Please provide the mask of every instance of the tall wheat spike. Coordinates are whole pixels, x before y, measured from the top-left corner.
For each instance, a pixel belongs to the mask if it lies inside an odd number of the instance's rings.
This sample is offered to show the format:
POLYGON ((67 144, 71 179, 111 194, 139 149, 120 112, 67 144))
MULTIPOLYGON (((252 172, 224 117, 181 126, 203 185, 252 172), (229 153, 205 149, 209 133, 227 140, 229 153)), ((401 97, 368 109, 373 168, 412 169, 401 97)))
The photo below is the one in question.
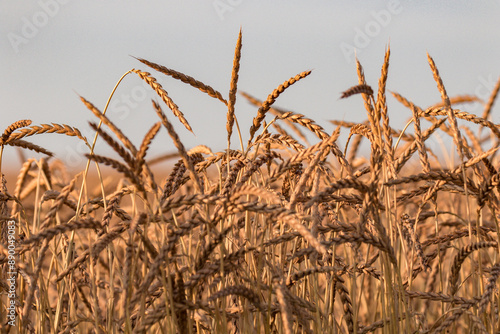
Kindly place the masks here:
POLYGON ((240 66, 241 53, 242 45, 242 32, 240 28, 234 56, 232 74, 229 95, 228 109, 227 116, 227 122, 226 126, 228 139, 228 150, 230 147, 230 142, 233 129, 233 125, 235 120, 234 109, 236 101, 237 84, 238 80, 238 74, 240 66))
POLYGON ((131 70, 152 87, 161 99, 162 99, 172 112, 186 128, 188 131, 193 132, 191 127, 188 122, 185 118, 183 113, 180 111, 178 107, 169 96, 167 92, 163 88, 157 81, 154 77, 152 77, 150 73, 134 69, 135 70, 131 70))
POLYGON ((445 108, 447 112, 449 121, 453 135, 453 139, 459 153, 459 155, 462 161, 464 160, 464 154, 461 135, 458 126, 455 115, 451 107, 451 104, 438 70, 432 58, 428 53, 427 55, 428 61, 432 71, 444 104, 445 108))

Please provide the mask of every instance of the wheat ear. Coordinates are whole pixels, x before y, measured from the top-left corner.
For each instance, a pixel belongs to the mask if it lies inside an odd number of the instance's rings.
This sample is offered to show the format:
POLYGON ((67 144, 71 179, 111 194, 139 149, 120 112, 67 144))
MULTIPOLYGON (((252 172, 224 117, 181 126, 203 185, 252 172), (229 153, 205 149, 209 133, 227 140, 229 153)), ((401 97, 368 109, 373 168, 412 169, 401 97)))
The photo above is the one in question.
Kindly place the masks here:
POLYGON ((76 182, 80 174, 77 174, 68 185, 64 187, 47 214, 40 226, 40 230, 42 230, 49 225, 50 221, 54 218, 59 210, 67 199, 69 195, 73 189, 76 182))
POLYGON ((17 139, 19 140, 12 140, 8 142, 8 145, 13 146, 19 147, 27 149, 34 151, 38 153, 42 153, 49 156, 53 156, 53 153, 44 148, 27 141, 21 140, 17 139))
POLYGON ((136 171, 140 171, 142 167, 142 166, 145 162, 145 157, 151 143, 154 138, 160 129, 161 127, 161 122, 156 122, 150 129, 144 137, 138 152, 136 156, 136 171))
POLYGON ((424 172, 429 172, 430 170, 430 165, 427 154, 427 150, 426 150, 424 141, 422 135, 419 115, 415 107, 413 106, 412 105, 412 110, 414 119, 415 137, 416 144, 419 152, 420 159, 424 172))
MULTIPOLYGON (((373 94, 368 94, 362 93, 363 98, 365 107, 372 132, 374 136, 377 140, 380 139, 380 126, 379 119, 380 121, 380 116, 377 112, 372 103, 373 99, 373 94)), ((358 85, 366 85, 366 82, 363 68, 361 64, 357 58, 356 60, 356 64, 358 79, 358 85)))
POLYGON ((113 168, 122 173, 136 186, 138 190, 144 191, 144 187, 142 183, 139 178, 135 175, 134 171, 125 165, 114 159, 109 158, 104 156, 92 154, 84 154, 88 159, 93 160, 98 163, 102 163, 113 168))
POLYGON ((459 252, 456 256, 451 267, 449 279, 448 292, 451 296, 455 295, 458 289, 458 282, 460 269, 462 264, 469 255, 473 252, 483 248, 494 247, 498 246, 496 242, 477 242, 479 243, 474 243, 461 248, 459 252))
POLYGON ((125 146, 134 156, 137 152, 137 149, 128 138, 128 137, 124 135, 122 131, 105 115, 90 102, 84 98, 80 96, 81 100, 89 110, 107 126, 112 130, 112 131, 125 146))
POLYGON ((241 53, 242 45, 242 33, 240 29, 234 56, 232 74, 229 95, 228 109, 227 116, 227 121, 226 125, 228 142, 228 151, 230 148, 230 141, 233 129, 233 125, 235 120, 234 107, 235 107, 237 87, 238 78, 238 74, 240 66, 241 53))
POLYGON ((29 128, 21 129, 17 129, 20 131, 13 132, 4 143, 8 143, 8 142, 37 134, 49 133, 53 133, 64 134, 70 136, 76 136, 81 139, 86 143, 88 143, 86 139, 77 128, 72 127, 65 124, 61 125, 53 123, 51 125, 47 124, 41 124, 41 126, 30 126, 29 128))
POLYGON ((498 94, 500 90, 500 77, 499 77, 491 94, 485 106, 482 116, 483 119, 488 119, 489 116, 498 94))
POLYGON ((89 124, 93 130, 97 132, 103 140, 105 140, 111 148, 120 155, 121 158, 128 164, 130 168, 135 169, 136 162, 130 153, 121 145, 116 141, 105 131, 101 128, 95 123, 89 121, 89 124))
POLYGON ((343 99, 351 96, 354 95, 363 93, 368 95, 373 96, 373 90, 369 85, 365 84, 360 84, 355 86, 351 87, 342 93, 340 98, 343 99))
POLYGON ((140 58, 135 58, 144 64, 166 75, 170 76, 175 79, 179 80, 196 88, 212 97, 217 99, 227 105, 227 101, 222 97, 221 93, 209 86, 197 80, 192 77, 182 73, 154 63, 144 59, 140 58))
MULTIPOLYGON (((292 121, 285 119, 284 119, 287 124, 298 137, 302 140, 307 143, 307 139, 305 136, 298 127, 292 121)), ((248 100, 251 104, 260 107, 262 104, 264 102, 256 98, 245 92, 241 92, 239 93, 248 100)), ((269 112, 275 116, 279 116, 283 115, 287 111, 274 107, 269 109, 269 112)), ((274 127, 275 123, 273 123, 274 127)))
POLYGON ((300 73, 286 81, 273 91, 264 102, 257 112, 257 116, 253 119, 253 123, 250 129, 250 136, 249 143, 251 142, 257 130, 260 128, 261 124, 264 119, 267 112, 275 101, 283 91, 296 82, 306 77, 311 74, 311 71, 305 71, 300 73))
POLYGON ((202 193, 202 190, 198 176, 195 171, 192 162, 187 153, 183 144, 174 129, 172 125, 168 120, 161 108, 160 105, 153 100, 153 106, 159 118, 161 119, 162 123, 167 130, 175 145, 188 171, 196 189, 196 193, 202 193))
POLYGON ((150 73, 134 69, 132 71, 136 74, 153 88, 157 94, 164 102, 169 108, 172 112, 186 128, 188 130, 193 133, 192 129, 187 120, 185 119, 184 114, 180 111, 178 107, 169 96, 167 92, 163 89, 162 85, 157 82, 155 78, 150 75, 150 73))
POLYGON ((429 64, 433 73, 433 77, 436 82, 444 104, 446 110, 448 115, 448 119, 451 127, 454 142, 456 146, 460 157, 462 162, 464 159, 464 148, 463 148, 461 135, 459 130, 455 115, 451 107, 451 103, 448 96, 438 70, 431 56, 427 54, 429 64))
POLYGON ((13 123, 6 128, 3 133, 0 142, 0 144, 2 144, 8 140, 11 134, 11 133, 20 128, 28 126, 32 123, 32 121, 27 119, 25 120, 20 120, 13 123))
POLYGON ((386 153, 385 158, 389 168, 392 175, 395 175, 395 169, 393 164, 394 158, 394 153, 392 137, 392 128, 390 127, 386 97, 386 85, 387 81, 389 64, 390 52, 390 47, 387 47, 386 53, 384 58, 384 62, 381 71, 381 76, 379 80, 379 86, 376 105, 377 113, 381 116, 382 120, 382 127, 384 138, 384 149, 386 153))

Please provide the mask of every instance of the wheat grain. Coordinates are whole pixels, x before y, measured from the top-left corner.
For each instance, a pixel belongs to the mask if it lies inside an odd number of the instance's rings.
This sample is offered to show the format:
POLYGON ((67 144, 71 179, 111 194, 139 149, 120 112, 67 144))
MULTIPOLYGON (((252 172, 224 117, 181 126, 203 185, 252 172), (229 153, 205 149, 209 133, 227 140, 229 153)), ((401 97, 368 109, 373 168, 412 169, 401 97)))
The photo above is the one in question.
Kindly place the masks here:
MULTIPOLYGON (((23 187, 27 177, 32 165, 35 161, 34 159, 27 159, 23 164, 19 172, 17 177, 16 182, 14 193, 14 196, 19 199, 20 198, 21 190, 23 187)), ((17 211, 18 207, 18 203, 15 201, 12 207, 11 214, 13 217, 14 215, 17 211)))
POLYGON ((343 307, 343 309, 349 333, 354 333, 354 327, 355 325, 353 319, 353 313, 352 304, 348 289, 344 286, 345 281, 338 275, 334 275, 336 282, 336 288, 339 294, 343 307))
MULTIPOLYGON (((488 128, 500 139, 500 131, 498 128, 498 126, 491 122, 486 120, 487 119, 480 118, 473 114, 468 113, 454 108, 451 112, 455 117, 466 120, 480 125, 488 128)), ((442 115, 446 115, 447 112, 441 108, 430 108, 422 112, 422 114, 430 116, 442 115)))

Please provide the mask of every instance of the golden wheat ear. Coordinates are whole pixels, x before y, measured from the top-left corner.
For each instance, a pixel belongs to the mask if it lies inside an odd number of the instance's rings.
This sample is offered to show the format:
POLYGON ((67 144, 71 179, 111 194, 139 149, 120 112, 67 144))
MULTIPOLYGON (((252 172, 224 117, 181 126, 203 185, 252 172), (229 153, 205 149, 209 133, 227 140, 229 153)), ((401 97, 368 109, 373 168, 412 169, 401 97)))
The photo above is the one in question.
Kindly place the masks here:
POLYGON ((261 124, 265 117, 271 106, 276 100, 279 96, 286 89, 298 81, 310 75, 312 71, 304 71, 289 79, 275 89, 262 104, 253 120, 253 123, 250 129, 250 136, 249 143, 251 142, 257 130, 260 128, 261 124))
POLYGON ((428 61, 432 71, 434 79, 437 83, 437 87, 441 95, 444 106, 447 112, 448 118, 452 132, 454 142, 460 157, 463 162, 465 158, 466 151, 462 143, 462 137, 458 125, 455 114, 451 107, 451 103, 438 70, 432 57, 428 53, 427 55, 428 61))
POLYGON ((90 102, 84 98, 80 96, 81 100, 84 104, 96 117, 100 119, 100 121, 110 128, 112 131, 125 146, 133 155, 137 154, 137 150, 128 137, 124 135, 122 131, 106 116, 90 102))
POLYGON ((194 169, 192 162, 186 152, 185 148, 178 135, 162 110, 160 106, 156 101, 152 100, 153 106, 157 114, 161 120, 163 125, 167 130, 167 131, 178 151, 187 169, 194 184, 195 189, 200 192, 202 188, 201 187, 199 178, 194 169))
POLYGON ((231 81, 230 85, 229 98, 226 127, 227 131, 228 149, 230 148, 230 140, 232 133, 235 120, 235 111, 234 109, 236 101, 237 84, 238 80, 238 74, 240 66, 241 53, 242 45, 242 33, 240 28, 240 30, 235 51, 231 81))
POLYGON ((38 153, 42 153, 49 156, 53 156, 53 153, 40 146, 37 145, 23 140, 12 140, 7 143, 7 145, 19 147, 37 152, 38 153))
POLYGON ((172 112, 186 128, 189 131, 194 134, 193 130, 188 122, 185 118, 183 113, 179 109, 179 108, 170 97, 165 89, 163 89, 162 85, 158 83, 156 79, 148 72, 145 72, 135 69, 131 71, 135 73, 143 80, 150 85, 150 86, 164 102, 169 108, 172 112))
POLYGON ((343 99, 352 96, 352 95, 361 94, 361 93, 373 96, 373 89, 368 85, 364 84, 360 84, 352 87, 343 92, 340 98, 341 99, 343 99))
POLYGON ((217 99, 227 105, 228 102, 222 97, 221 93, 216 90, 210 86, 205 84, 202 82, 197 80, 190 76, 178 71, 173 70, 164 66, 151 62, 145 59, 135 57, 131 56, 138 60, 142 63, 154 69, 159 72, 190 85, 196 88, 212 97, 217 99))
POLYGON ((5 143, 9 138, 12 133, 13 132, 18 129, 24 127, 29 126, 32 122, 33 121, 27 119, 25 120, 20 120, 13 123, 6 128, 3 133, 1 139, 1 143, 5 143))

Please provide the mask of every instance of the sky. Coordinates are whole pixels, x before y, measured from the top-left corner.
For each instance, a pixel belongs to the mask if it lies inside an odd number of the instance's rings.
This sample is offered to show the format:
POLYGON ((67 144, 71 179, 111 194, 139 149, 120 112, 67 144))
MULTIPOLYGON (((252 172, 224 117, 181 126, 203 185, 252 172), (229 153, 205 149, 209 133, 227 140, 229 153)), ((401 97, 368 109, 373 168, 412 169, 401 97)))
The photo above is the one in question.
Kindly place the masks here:
MULTIPOLYGON (((195 0, 175 1, 100 1, 50 0, 28 1, 0 0, 0 129, 20 119, 31 119, 33 124, 56 123, 77 127, 91 141, 95 135, 87 123, 98 121, 79 99, 82 95, 102 111, 114 87, 122 75, 134 68, 150 72, 157 78, 192 126, 194 135, 183 128, 163 103, 163 108, 187 149, 202 144, 211 147, 214 152, 226 149, 226 106, 196 89, 148 68, 133 57, 140 57, 192 76, 228 96, 235 45, 240 27, 243 35, 243 44, 238 89, 263 100, 279 85, 302 71, 313 70, 310 76, 296 83, 278 97, 275 106, 302 114, 314 120, 329 132, 335 130, 329 119, 363 122, 367 116, 360 96, 339 100, 341 92, 357 84, 355 55, 364 67, 367 83, 376 89, 386 48, 390 45, 391 53, 387 89, 401 94, 423 108, 441 100, 427 60, 427 52, 433 57, 449 95, 472 94, 486 100, 500 75, 500 45, 498 41, 500 1, 331 1, 195 0)), ((128 74, 120 84, 112 98, 106 115, 138 146, 151 126, 159 120, 151 105, 151 99, 161 100, 136 74, 128 74)), ((85 164, 82 154, 89 152, 78 139, 55 134, 46 134, 25 139, 47 148, 71 167, 85 164)), ((236 115, 245 141, 257 109, 239 95, 236 102, 236 115)), ((389 95, 388 106, 392 126, 402 128, 412 113, 389 95)), ((150 157, 177 150, 163 129, 149 150, 150 157)), ((5 165, 18 169, 20 165, 14 147, 6 147, 3 159, 5 165)), ((463 110, 482 115, 482 105, 461 105, 463 110)), ((103 142, 97 142, 96 154, 112 154, 103 142)), ((492 122, 499 123, 499 104, 493 109, 492 122)), ((232 136, 233 147, 239 147, 237 136, 232 136)), ((346 129, 340 140, 345 144, 346 129)), ((41 156, 27 151, 26 156, 41 156)))

